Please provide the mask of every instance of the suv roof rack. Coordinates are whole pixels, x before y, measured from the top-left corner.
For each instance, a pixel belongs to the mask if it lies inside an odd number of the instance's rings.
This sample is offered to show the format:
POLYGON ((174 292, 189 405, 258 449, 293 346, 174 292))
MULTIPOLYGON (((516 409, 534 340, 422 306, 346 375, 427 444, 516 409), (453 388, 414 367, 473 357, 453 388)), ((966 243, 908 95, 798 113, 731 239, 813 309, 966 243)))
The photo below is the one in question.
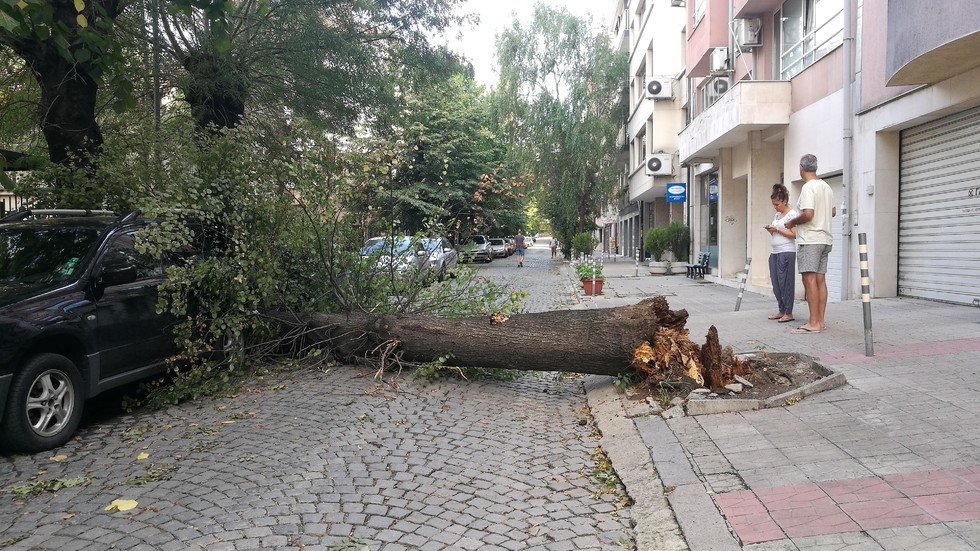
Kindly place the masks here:
MULTIPOLYGON (((26 209, 12 213, 6 217, 0 218, 0 222, 9 222, 23 220, 29 217, 54 217, 58 216, 73 217, 106 216, 119 216, 114 211, 104 210, 78 209, 26 209)), ((124 222, 133 220, 141 214, 141 210, 137 209, 119 217, 119 221, 124 222)))

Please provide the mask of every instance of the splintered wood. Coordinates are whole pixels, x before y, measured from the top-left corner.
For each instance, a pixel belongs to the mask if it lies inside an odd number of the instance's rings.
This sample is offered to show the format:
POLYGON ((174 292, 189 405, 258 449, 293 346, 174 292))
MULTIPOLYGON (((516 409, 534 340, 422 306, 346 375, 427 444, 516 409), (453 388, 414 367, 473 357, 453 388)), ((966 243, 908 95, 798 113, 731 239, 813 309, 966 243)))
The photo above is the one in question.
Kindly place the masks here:
POLYGON ((634 350, 632 365, 645 379, 648 386, 652 383, 687 383, 711 389, 719 389, 733 382, 736 375, 744 376, 749 368, 748 363, 735 356, 731 349, 720 345, 716 328, 711 325, 704 345, 700 346, 690 340, 688 331, 685 326, 688 315, 685 310, 671 311, 664 296, 654 299, 654 310, 658 319, 658 327, 652 343, 646 340, 634 350))

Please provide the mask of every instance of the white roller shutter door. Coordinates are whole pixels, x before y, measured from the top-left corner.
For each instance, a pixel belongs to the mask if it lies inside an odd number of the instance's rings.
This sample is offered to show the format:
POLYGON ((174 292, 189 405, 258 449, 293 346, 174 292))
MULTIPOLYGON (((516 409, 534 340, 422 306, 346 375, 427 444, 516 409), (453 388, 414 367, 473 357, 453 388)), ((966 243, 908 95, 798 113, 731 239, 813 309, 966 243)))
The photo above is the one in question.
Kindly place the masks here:
POLYGON ((980 107, 948 116, 902 132, 899 195, 899 229, 898 290, 900 295, 980 306, 980 107))
POLYGON ((842 214, 839 207, 841 203, 843 184, 843 175, 824 178, 834 193, 834 204, 838 209, 837 216, 832 217, 832 233, 833 239, 831 252, 828 261, 828 269, 825 277, 828 291, 828 302, 839 302, 842 298, 842 255, 846 253, 843 237, 842 214))

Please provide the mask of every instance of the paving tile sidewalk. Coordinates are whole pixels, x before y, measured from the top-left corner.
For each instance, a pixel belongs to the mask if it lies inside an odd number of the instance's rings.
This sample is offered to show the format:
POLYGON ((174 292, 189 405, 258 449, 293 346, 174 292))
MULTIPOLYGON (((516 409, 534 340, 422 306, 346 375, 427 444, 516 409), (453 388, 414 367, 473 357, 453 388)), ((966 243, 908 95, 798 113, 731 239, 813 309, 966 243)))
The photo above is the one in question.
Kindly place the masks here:
POLYGON ((673 308, 689 310, 688 327, 694 340, 700 340, 711 325, 717 326, 722 342, 737 350, 805 353, 847 376, 847 386, 812 396, 793 406, 758 411, 666 419, 653 415, 632 418, 649 451, 687 545, 692 549, 870 549, 980 549, 980 360, 980 309, 905 298, 876 299, 871 303, 874 356, 866 356, 863 308, 859 299, 828 304, 826 330, 818 334, 791 334, 790 329, 807 321, 807 304, 798 300, 795 312, 798 323, 781 324, 766 319, 775 304, 774 298, 746 291, 736 313, 737 289, 711 281, 694 281, 682 276, 650 276, 630 260, 605 263, 605 286, 601 297, 581 297, 578 308, 608 307, 634 303, 645 297, 664 294, 673 308))

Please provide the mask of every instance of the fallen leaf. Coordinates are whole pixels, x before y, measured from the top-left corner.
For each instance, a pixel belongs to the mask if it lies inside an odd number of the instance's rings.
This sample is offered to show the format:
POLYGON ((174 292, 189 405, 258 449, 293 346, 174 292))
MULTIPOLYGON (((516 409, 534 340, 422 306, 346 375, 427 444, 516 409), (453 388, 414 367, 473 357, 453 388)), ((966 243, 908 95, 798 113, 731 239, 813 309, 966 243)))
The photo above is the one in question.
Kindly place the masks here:
POLYGON ((139 504, 134 500, 119 499, 112 501, 109 505, 105 507, 105 510, 110 512, 117 511, 127 511, 135 508, 139 504))
POLYGON ((56 455, 52 457, 49 459, 52 461, 58 462, 63 461, 68 458, 67 457, 66 455, 56 455))
POLYGON ((149 456, 148 454, 144 452, 137 455, 136 459, 139 460, 144 460, 148 458, 149 456))
POLYGON ((72 518, 76 515, 74 513, 70 513, 63 516, 63 520, 67 520, 72 518))

